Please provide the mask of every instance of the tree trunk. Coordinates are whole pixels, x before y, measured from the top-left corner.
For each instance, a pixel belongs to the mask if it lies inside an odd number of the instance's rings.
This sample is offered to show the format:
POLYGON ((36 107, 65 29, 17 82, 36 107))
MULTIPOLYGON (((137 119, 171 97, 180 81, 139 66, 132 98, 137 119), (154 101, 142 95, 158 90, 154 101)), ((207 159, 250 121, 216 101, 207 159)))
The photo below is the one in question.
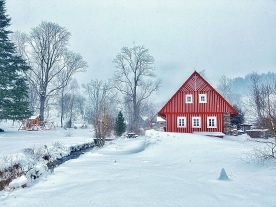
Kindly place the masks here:
POLYGON ((63 126, 63 109, 61 109, 61 113, 60 122, 62 128, 63 126))
POLYGON ((132 96, 133 100, 133 112, 131 124, 131 130, 136 133, 138 133, 138 129, 139 113, 137 103, 137 76, 136 72, 137 72, 135 69, 134 76, 134 85, 133 98, 132 96))
POLYGON ((139 109, 137 103, 136 104, 136 99, 134 99, 135 101, 133 101, 133 113, 132 117, 131 130, 136 133, 138 133, 139 129, 138 131, 139 121, 139 109))
POLYGON ((64 111, 64 89, 62 89, 61 104, 61 114, 60 121, 61 127, 63 127, 63 123, 64 111))
POLYGON ((44 121, 44 115, 45 107, 46 97, 42 94, 40 97, 40 115, 39 113, 40 117, 40 121, 44 121))

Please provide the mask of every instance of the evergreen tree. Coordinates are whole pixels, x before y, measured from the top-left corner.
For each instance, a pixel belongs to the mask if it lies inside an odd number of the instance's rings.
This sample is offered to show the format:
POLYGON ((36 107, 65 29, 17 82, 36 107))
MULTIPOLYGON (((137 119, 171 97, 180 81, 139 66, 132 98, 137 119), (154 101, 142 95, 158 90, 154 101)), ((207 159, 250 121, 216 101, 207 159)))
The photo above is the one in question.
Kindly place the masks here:
POLYGON ((6 29, 10 24, 10 18, 4 13, 6 12, 5 5, 5 0, 0 0, 0 119, 5 119, 20 120, 27 117, 31 114, 28 108, 28 86, 24 77, 23 72, 28 70, 29 68, 26 63, 21 57, 16 54, 16 49, 14 44, 10 40, 8 35, 12 32, 6 29))
POLYGON ((237 127, 237 129, 241 129, 241 124, 245 123, 244 122, 244 113, 238 106, 234 105, 233 107, 238 111, 238 115, 237 115, 232 118, 231 119, 231 123, 232 125, 236 125, 237 127))
POLYGON ((115 132, 117 136, 122 136, 122 135, 126 130, 126 126, 122 112, 120 111, 116 119, 115 126, 115 132))

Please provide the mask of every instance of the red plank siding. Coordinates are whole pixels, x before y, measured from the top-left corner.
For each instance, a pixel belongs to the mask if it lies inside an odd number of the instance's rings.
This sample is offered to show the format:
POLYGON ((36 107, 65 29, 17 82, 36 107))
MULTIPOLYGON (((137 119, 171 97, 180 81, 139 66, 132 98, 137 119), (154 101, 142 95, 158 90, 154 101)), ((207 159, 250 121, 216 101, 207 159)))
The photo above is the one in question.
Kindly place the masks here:
POLYGON ((196 72, 194 72, 165 105, 159 112, 158 114, 164 118, 165 118, 167 123, 166 126, 167 131, 172 132, 181 132, 190 133, 195 131, 210 132, 223 132, 224 128, 224 121, 223 114, 227 112, 234 116, 237 112, 216 90, 203 78, 196 72), (217 120, 217 128, 207 128, 207 117, 214 116, 217 120), (186 117, 187 124, 185 128, 177 128, 177 117, 182 117, 180 116, 186 117), (201 117, 201 128, 192 128, 192 117, 196 117, 194 116, 201 117), (199 94, 207 94, 207 103, 199 103, 199 94), (192 103, 186 103, 186 95, 191 93, 192 97, 192 103))

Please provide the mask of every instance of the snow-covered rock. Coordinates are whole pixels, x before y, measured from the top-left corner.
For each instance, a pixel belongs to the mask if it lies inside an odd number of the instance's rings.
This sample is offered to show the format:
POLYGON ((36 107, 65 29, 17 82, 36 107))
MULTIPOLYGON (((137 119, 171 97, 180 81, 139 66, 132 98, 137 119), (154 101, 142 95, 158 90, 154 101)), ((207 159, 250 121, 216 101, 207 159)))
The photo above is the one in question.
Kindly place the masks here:
POLYGON ((9 185, 10 188, 17 188, 25 186, 28 182, 28 180, 26 176, 24 175, 21 176, 13 180, 9 185))

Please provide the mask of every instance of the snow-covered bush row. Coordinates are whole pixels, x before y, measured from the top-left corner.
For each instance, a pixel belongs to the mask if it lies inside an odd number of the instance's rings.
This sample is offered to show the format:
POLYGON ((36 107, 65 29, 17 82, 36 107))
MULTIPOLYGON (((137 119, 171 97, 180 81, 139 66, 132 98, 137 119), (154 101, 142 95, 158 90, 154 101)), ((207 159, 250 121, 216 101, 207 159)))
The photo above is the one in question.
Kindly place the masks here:
POLYGON ((41 176, 49 172, 51 172, 56 165, 56 161, 62 158, 70 155, 71 153, 93 147, 95 142, 89 142, 72 146, 66 146, 58 142, 57 142, 49 147, 45 145, 41 146, 35 146, 31 148, 26 148, 15 154, 8 155, 0 158, 0 190, 2 190, 8 186, 11 188, 26 186, 27 184, 32 182, 41 176))

